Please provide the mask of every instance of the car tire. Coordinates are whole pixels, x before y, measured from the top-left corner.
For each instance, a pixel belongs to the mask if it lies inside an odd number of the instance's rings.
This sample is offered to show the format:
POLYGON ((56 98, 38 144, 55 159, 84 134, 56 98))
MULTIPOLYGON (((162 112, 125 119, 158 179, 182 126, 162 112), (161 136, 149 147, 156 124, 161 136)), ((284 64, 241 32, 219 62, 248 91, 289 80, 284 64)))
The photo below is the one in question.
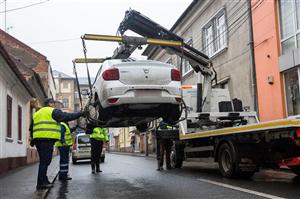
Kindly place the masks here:
POLYGON ((95 100, 94 98, 95 103, 94 101, 94 106, 97 111, 98 109, 98 118, 96 119, 99 119, 101 121, 106 121, 110 119, 111 117, 111 116, 110 112, 104 109, 103 108, 98 98, 98 96, 95 100))

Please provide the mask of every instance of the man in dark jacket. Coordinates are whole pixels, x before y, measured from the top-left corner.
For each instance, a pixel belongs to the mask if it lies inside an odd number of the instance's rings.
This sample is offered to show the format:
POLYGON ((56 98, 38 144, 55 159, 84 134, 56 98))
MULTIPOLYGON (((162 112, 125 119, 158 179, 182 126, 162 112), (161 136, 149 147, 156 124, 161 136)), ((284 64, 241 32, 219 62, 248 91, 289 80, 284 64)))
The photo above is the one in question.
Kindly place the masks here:
MULTIPOLYGON (((166 161, 166 169, 170 170, 171 168, 172 170, 171 163, 171 150, 173 143, 174 142, 170 139, 166 138, 162 138, 160 139, 159 140, 159 152, 160 152, 158 160, 159 162, 159 166, 157 170, 161 171, 162 170, 163 170, 164 159, 164 155, 165 155, 166 161)), ((166 124, 165 122, 161 121, 159 125, 159 128, 162 130, 166 130, 170 129, 170 131, 173 127, 166 124)))
POLYGON ((54 143, 61 138, 61 127, 60 122, 66 122, 77 119, 81 116, 85 116, 86 114, 85 112, 71 113, 67 113, 55 108, 55 101, 51 98, 45 100, 44 105, 41 109, 34 113, 32 121, 30 128, 31 142, 31 146, 36 145, 40 160, 38 175, 37 184, 37 189, 43 189, 52 187, 52 185, 49 181, 47 176, 47 172, 48 166, 51 164, 54 143))

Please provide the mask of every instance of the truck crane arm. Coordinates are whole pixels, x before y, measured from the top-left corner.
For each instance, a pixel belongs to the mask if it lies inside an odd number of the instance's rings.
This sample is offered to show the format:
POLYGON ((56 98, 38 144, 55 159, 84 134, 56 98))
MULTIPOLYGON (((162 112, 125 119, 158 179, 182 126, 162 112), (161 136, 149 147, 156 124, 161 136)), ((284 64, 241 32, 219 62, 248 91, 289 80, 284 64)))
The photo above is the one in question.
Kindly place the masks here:
MULTIPOLYGON (((188 60, 192 67, 195 72, 200 72, 204 76, 211 76, 210 79, 215 78, 216 74, 212 67, 209 57, 203 53, 189 45, 184 43, 183 39, 174 33, 161 26, 142 14, 137 11, 131 9, 125 12, 125 16, 120 24, 118 30, 118 34, 119 32, 122 36, 128 29, 144 37, 167 40, 180 41, 183 43, 182 48, 179 48, 175 46, 171 46, 165 47, 172 52, 188 60)), ((117 56, 117 53, 115 52, 114 56, 117 56)))

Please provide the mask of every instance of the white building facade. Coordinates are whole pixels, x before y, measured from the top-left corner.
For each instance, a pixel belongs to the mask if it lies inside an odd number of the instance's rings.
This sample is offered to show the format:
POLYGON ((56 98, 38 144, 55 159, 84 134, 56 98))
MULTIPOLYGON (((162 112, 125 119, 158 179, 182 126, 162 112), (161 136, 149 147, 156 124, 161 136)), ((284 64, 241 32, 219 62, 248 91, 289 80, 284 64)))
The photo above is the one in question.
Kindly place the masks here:
POLYGON ((0 110, 1 114, 0 118, 0 173, 18 166, 26 164, 26 134, 29 128, 30 114, 30 101, 34 95, 34 94, 25 80, 17 68, 9 58, 5 51, 0 44, 0 110))

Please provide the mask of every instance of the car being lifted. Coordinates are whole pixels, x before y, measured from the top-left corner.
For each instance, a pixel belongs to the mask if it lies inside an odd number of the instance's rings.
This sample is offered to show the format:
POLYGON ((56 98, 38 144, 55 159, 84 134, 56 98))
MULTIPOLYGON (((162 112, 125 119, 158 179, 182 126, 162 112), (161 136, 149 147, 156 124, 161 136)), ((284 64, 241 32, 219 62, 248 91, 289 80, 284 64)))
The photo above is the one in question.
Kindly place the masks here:
POLYGON ((137 60, 130 58, 126 59, 109 59, 104 61, 98 72, 92 87, 92 95, 91 104, 93 105, 95 115, 91 114, 94 120, 98 120, 103 122, 103 126, 114 127, 119 127, 136 126, 139 131, 144 132, 148 127, 149 122, 157 118, 162 117, 166 123, 172 123, 178 120, 181 114, 180 110, 181 96, 181 75, 178 69, 173 65, 151 60, 137 60))

